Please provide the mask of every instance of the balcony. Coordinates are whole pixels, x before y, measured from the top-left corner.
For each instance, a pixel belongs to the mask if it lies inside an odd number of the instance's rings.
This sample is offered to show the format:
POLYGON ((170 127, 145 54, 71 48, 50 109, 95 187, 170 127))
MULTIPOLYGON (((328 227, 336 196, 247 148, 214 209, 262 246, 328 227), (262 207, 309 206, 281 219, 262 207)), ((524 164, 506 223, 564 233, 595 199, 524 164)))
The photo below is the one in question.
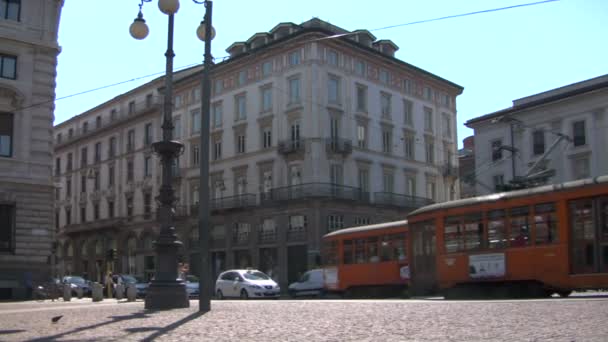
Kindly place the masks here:
POLYGON ((211 204, 210 206, 211 210, 222 210, 242 208, 250 207, 256 205, 256 194, 242 194, 240 195, 219 198, 211 200, 211 204))
POLYGON ((266 244, 275 243, 277 240, 277 234, 276 230, 268 230, 264 231, 264 230, 258 232, 258 242, 261 244, 266 244))
POLYGON ((278 201, 283 201, 303 199, 314 198, 326 198, 365 202, 369 202, 369 193, 363 191, 359 188, 352 187, 328 183, 306 183, 304 184, 295 185, 284 187, 271 189, 270 193, 265 193, 261 198, 262 203, 270 203, 278 201))
POLYGON ((352 153, 352 142, 349 140, 338 138, 327 138, 326 141, 326 150, 328 154, 339 154, 346 155, 352 153))
POLYGON ((440 166, 440 170, 443 176, 446 177, 458 177, 459 175, 459 169, 451 163, 447 163, 440 166))
POLYGON ((394 193, 388 192, 374 192, 374 203, 378 205, 394 206, 399 207, 411 209, 416 209, 433 203, 433 201, 426 198, 413 196, 394 193))
POLYGON ((247 232, 238 232, 240 233, 235 233, 233 236, 233 246, 245 246, 249 245, 250 239, 250 234, 247 232))
POLYGON ((307 239, 307 231, 305 227, 298 227, 296 228, 289 228, 287 231, 287 242, 297 242, 306 241, 307 239))
POLYGON ((292 154, 303 153, 305 149, 305 143, 304 139, 299 139, 295 140, 287 140, 279 141, 278 146, 278 152, 281 154, 288 155, 292 154))

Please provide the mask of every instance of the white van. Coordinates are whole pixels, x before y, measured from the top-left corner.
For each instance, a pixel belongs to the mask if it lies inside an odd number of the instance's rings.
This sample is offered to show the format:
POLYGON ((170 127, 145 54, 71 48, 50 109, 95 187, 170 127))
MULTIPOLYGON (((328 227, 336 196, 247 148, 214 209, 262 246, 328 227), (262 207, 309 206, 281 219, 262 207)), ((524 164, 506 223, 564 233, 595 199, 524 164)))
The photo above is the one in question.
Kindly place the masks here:
POLYGON ((290 296, 294 298, 300 296, 316 296, 321 297, 325 293, 324 288, 323 269, 314 269, 310 270, 303 274, 299 280, 289 285, 288 290, 290 296))

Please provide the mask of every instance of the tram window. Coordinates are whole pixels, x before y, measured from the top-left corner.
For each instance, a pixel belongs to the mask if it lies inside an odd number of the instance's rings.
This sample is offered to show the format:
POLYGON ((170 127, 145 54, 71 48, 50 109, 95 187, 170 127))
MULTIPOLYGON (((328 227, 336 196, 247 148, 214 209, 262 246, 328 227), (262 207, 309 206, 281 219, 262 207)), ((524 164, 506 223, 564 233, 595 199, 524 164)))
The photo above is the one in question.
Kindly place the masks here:
POLYGON ((369 237, 367 240, 367 260, 370 262, 379 262, 380 258, 378 252, 378 238, 376 237, 369 237))
POLYGON ((461 234, 460 219, 456 217, 448 217, 445 222, 444 231, 444 235, 445 247, 446 253, 456 252, 461 250, 461 246, 462 242, 461 234))
POLYGON ((365 255, 365 240, 361 239, 357 239, 356 241, 355 239, 355 262, 358 263, 364 263, 366 262, 365 255))
POLYGON ((557 216, 555 212, 555 205, 551 203, 542 204, 536 205, 534 209, 535 225, 535 232, 536 236, 535 241, 536 244, 543 244, 554 243, 558 241, 557 228, 557 216))
POLYGON ((343 243, 343 263, 346 264, 352 264, 353 262, 353 241, 351 240, 344 240, 343 243))
POLYGON ((483 223, 481 219, 481 213, 477 214, 471 215, 464 218, 464 230, 465 228, 464 237, 465 241, 464 248, 466 250, 470 250, 479 249, 484 247, 483 230, 483 223))
POLYGON ((488 212, 488 241, 487 243, 489 248, 505 248, 507 245, 506 235, 505 214, 505 210, 495 210, 488 212))
POLYGON ((329 241, 324 244, 324 259, 323 264, 326 265, 336 265, 337 263, 337 242, 335 241, 329 241))
POLYGON ((405 239, 403 235, 399 235, 395 234, 396 235, 391 235, 391 240, 393 247, 393 260, 403 261, 407 259, 407 252, 405 246, 405 239))
POLYGON ((382 237, 380 245, 381 261, 388 261, 392 259, 393 257, 391 242, 390 237, 386 235, 382 237))
POLYGON ((509 210, 510 232, 510 247, 520 247, 530 245, 529 207, 517 207, 509 210))

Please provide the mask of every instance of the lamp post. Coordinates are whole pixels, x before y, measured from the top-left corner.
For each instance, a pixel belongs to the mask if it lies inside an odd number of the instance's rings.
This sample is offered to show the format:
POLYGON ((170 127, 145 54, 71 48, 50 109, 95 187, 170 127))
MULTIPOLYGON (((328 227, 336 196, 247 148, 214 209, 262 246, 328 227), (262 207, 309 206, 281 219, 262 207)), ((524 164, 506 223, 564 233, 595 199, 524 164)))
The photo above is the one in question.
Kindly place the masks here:
MULTIPOLYGON (((183 152, 183 143, 172 139, 173 124, 172 119, 172 101, 173 93, 172 89, 173 77, 173 39, 174 15, 179 8, 179 0, 159 0, 158 5, 161 11, 168 15, 168 33, 166 59, 165 91, 164 96, 163 111, 162 140, 152 144, 153 150, 160 156, 162 164, 162 181, 158 197, 156 198, 160 205, 160 213, 159 217, 160 231, 159 237, 155 243, 156 257, 155 277, 150 284, 145 301, 145 309, 169 309, 190 307, 185 285, 182 281, 177 280, 177 269, 178 265, 177 254, 178 249, 182 244, 177 238, 173 224, 173 207, 176 199, 172 185, 172 164, 176 157, 183 152)), ((149 32, 141 11, 144 2, 148 2, 152 0, 140 0, 140 10, 137 17, 130 27, 130 33, 136 39, 144 39, 149 32)))
POLYGON ((212 2, 208 0, 202 1, 192 0, 198 4, 204 4, 205 8, 204 20, 197 30, 197 35, 204 43, 204 68, 202 73, 201 92, 202 90, 201 105, 201 114, 200 152, 199 205, 199 246, 201 258, 200 271, 201 279, 199 283, 199 312, 206 312, 210 311, 210 303, 212 290, 211 267, 209 248, 210 208, 209 197, 209 144, 210 122, 210 70, 212 62, 211 49, 211 41, 215 35, 215 31, 212 26, 212 2))

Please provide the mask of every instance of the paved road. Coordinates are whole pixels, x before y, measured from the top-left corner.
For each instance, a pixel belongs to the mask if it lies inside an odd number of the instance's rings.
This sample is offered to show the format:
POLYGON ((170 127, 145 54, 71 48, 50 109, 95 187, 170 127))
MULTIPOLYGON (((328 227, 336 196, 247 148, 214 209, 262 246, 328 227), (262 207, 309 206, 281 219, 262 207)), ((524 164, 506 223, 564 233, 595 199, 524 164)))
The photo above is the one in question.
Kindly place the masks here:
POLYGON ((212 312, 202 315, 197 314, 198 302, 193 300, 189 309, 154 312, 144 310, 143 302, 127 303, 107 300, 101 303, 92 303, 86 299, 69 302, 54 302, 0 303, 0 341, 131 341, 148 340, 171 341, 360 341, 608 341, 608 296, 583 296, 578 298, 510 301, 446 301, 438 299, 392 300, 347 300, 212 301, 212 312), (51 317, 64 315, 57 323, 51 323, 51 317))

